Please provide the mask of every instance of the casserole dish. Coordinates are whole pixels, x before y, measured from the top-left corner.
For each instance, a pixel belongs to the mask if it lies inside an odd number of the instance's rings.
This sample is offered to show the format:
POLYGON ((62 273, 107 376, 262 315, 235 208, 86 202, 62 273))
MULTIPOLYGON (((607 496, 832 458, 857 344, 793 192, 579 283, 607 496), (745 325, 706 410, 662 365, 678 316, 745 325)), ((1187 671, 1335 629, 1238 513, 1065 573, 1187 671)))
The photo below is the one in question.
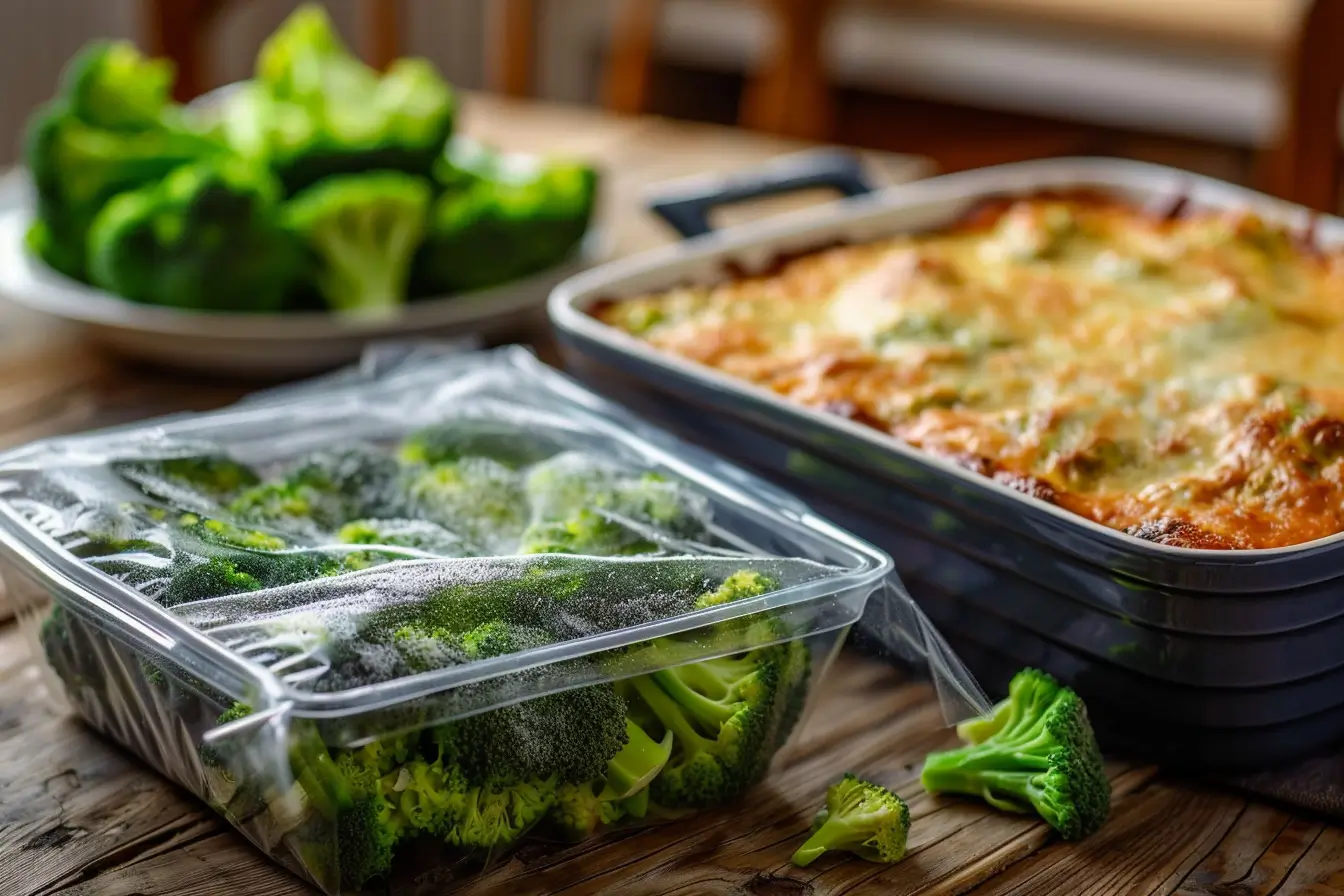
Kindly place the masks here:
MULTIPOLYGON (((672 200, 652 204, 690 238, 681 244, 607 265, 571 279, 553 292, 549 308, 567 364, 580 378, 692 440, 752 464, 810 500, 867 520, 865 530, 894 551, 897 567, 916 600, 929 607, 948 594, 948 575, 962 577, 955 590, 998 602, 999 615, 979 615, 977 630, 990 631, 1006 616, 1040 636, 1070 603, 1069 615, 1089 614, 1077 647, 1085 657, 1113 646, 1111 638, 1134 622, 1145 627, 1154 647, 1140 667, 1151 675, 1208 685, 1286 685, 1339 667, 1331 657, 1332 632, 1344 619, 1344 536, 1336 535, 1282 548, 1217 550, 1177 547, 1144 540, 1041 501, 843 417, 810 409, 714 369, 676 357, 597 319, 592 312, 623 299, 777 270, 777 262, 817 250, 943 228, 994 197, 1087 191, 1147 209, 1248 210, 1328 249, 1344 244, 1344 222, 1209 178, 1148 164, 1102 159, 1065 159, 1017 164, 939 177, 837 202, 821 220, 771 220, 711 233, 706 216, 720 195, 675 189, 672 200), (1199 662, 1173 667, 1158 645, 1191 635, 1207 652, 1199 662), (1273 637, 1297 631, 1321 648, 1301 664, 1291 637, 1277 644, 1273 637), (1058 611, 1053 619, 1032 616, 1043 602, 1058 611), (1018 583, 1005 595, 995 591, 1000 582, 1018 583)), ((1122 678, 1092 692, 1114 707, 1129 701, 1122 678)), ((823 166, 813 173, 812 185, 828 182, 823 166)), ((834 182, 851 194, 847 172, 834 182)), ((1316 734, 1333 737, 1336 730, 1325 725, 1316 734)), ((737 188, 732 199, 747 198, 751 191, 737 188)))
MULTIPOLYGON (((0 552, 5 580, 48 671, 49 688, 97 728, 218 809, 260 849, 329 893, 353 892, 375 877, 398 889, 416 874, 429 844, 438 888, 496 859, 529 832, 577 839, 624 820, 653 820, 649 804, 703 808, 745 791, 783 751, 811 692, 873 591, 892 588, 890 560, 771 486, 635 420, 517 349, 447 356, 413 351, 364 375, 330 377, 305 388, 268 393, 230 409, 36 443, 0 456, 0 552), (739 709, 753 748, 724 770, 720 790, 687 792, 677 764, 696 749, 652 720, 669 711, 659 689, 716 661, 781 673, 739 709)), ((908 600, 888 622, 910 661, 929 649, 939 670, 961 669, 908 600)), ((969 678, 939 671, 941 689, 966 696, 966 714, 986 708, 969 678)))

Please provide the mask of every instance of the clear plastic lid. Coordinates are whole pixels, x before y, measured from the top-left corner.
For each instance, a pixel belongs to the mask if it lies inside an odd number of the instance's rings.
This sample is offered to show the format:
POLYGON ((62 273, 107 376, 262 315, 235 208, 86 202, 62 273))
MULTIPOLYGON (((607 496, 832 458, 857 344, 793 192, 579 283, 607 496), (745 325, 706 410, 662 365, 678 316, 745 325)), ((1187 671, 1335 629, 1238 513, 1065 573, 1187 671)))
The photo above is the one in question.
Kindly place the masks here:
MULTIPOLYGON (((758 642, 762 632, 720 624, 770 611, 784 640, 851 625, 892 566, 885 555, 812 514, 806 506, 760 480, 641 423, 517 349, 455 354, 422 347, 375 351, 358 371, 259 396, 229 409, 33 444, 0 457, 0 529, 4 550, 74 609, 212 692, 298 717, 337 720, 432 698, 435 718, 459 717, 558 690, 645 671, 638 643, 671 635, 684 642, 684 662, 743 649, 727 631, 758 642), (491 629, 486 620, 510 622, 506 635, 491 629)), ((974 686, 925 623, 903 619, 891 629, 907 633, 899 652, 926 661, 967 712, 978 709, 974 686)))

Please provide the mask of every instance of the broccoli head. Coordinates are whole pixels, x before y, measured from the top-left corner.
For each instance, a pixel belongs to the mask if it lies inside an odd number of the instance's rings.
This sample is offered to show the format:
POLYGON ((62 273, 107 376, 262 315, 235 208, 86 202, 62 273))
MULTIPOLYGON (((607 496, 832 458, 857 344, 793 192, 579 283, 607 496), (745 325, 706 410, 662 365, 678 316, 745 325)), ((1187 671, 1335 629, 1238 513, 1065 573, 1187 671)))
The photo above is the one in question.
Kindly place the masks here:
POLYGON ((753 570, 740 570, 726 578, 719 587, 698 597, 695 603, 695 609, 701 609, 716 606, 766 594, 778 588, 778 584, 773 580, 753 570))
POLYGON ((625 817, 626 811, 621 801, 603 798, 592 783, 563 784, 558 787, 554 804, 548 817, 549 826, 562 838, 571 842, 580 842, 594 835, 605 825, 613 824, 625 817))
POLYGON ((440 295, 484 289, 552 267, 574 252, 587 230, 596 199, 596 173, 587 166, 560 161, 545 163, 528 157, 502 156, 468 141, 453 140, 435 172, 445 189, 431 211, 425 244, 417 255, 413 286, 415 295, 440 295))
POLYGON ((395 509, 394 482, 401 472, 394 459, 367 446, 355 446, 312 453, 298 462, 279 480, 268 481, 243 492, 230 505, 231 512, 247 522, 272 525, 284 530, 311 534, 333 531, 352 519, 395 509))
POLYGON ((419 470, 409 482, 408 495, 416 515, 432 521, 461 536, 484 553, 513 554, 528 522, 529 512, 522 484, 517 473, 500 463, 483 457, 466 457, 457 461, 442 463, 419 470))
POLYGON ((433 522, 411 519, 362 519, 346 524, 336 534, 336 540, 345 546, 366 545, 378 548, 346 554, 345 565, 353 569, 367 568, 378 564, 427 555, 442 557, 463 557, 472 555, 473 549, 462 538, 433 522))
POLYGON ((462 812, 446 839, 453 846, 494 850, 510 846, 546 815, 555 801, 557 784, 554 778, 505 783, 497 781, 472 788, 467 791, 462 812))
POLYGON ((162 127, 167 114, 173 107, 170 96, 175 75, 173 64, 167 59, 148 59, 129 41, 96 41, 87 45, 68 62, 62 75, 59 93, 67 99, 74 115, 91 126, 114 131, 137 131, 162 127))
POLYGON ((207 161, 178 168, 162 181, 114 197, 98 214, 90 227, 88 271, 93 284, 134 301, 165 306, 207 310, 268 312, 280 310, 305 273, 306 259, 302 246, 279 222, 279 185, 268 171, 236 158, 207 161))
POLYGON ((209 137, 168 126, 130 131, 113 131, 92 125, 73 114, 68 101, 59 98, 35 112, 28 122, 23 157, 32 176, 36 195, 36 217, 27 245, 56 270, 84 281, 89 230, 102 207, 117 194, 155 183, 183 165, 219 156, 224 147, 209 137))
POLYGON ((579 509, 566 520, 534 522, 523 534, 517 551, 521 554, 561 553, 594 556, 626 556, 659 552, 659 545, 638 532, 593 510, 579 509))
POLYGON ((430 189, 426 182, 410 175, 389 171, 333 176, 301 192, 286 204, 285 223, 307 246, 317 265, 316 283, 328 306, 337 311, 376 315, 391 313, 405 301, 411 259, 422 238, 430 189))
POLYGON ((811 835, 792 856, 794 865, 805 868, 828 850, 849 851, 868 861, 883 863, 897 863, 905 856, 910 819, 908 806, 899 796, 887 789, 847 773, 841 781, 828 787, 825 807, 818 813, 813 823, 811 835))
POLYGON ((1041 671, 1026 669, 1014 677, 1007 697, 987 721, 974 723, 961 729, 971 742, 962 748, 928 755, 920 780, 928 792, 964 794, 977 797, 1004 811, 1037 813, 1067 840, 1083 839, 1098 830, 1109 815, 1110 787, 1084 703, 1075 692, 1041 671))
POLYGON ((260 590, 265 587, 257 577, 239 568, 235 561, 222 557, 214 557, 202 562, 193 563, 176 572, 171 582, 158 598, 158 602, 165 607, 172 607, 183 603, 228 595, 260 590))
POLYGON ((296 11, 266 43, 258 59, 257 80, 247 93, 231 100, 223 116, 225 138, 243 154, 262 158, 278 173, 291 193, 333 176, 371 171, 401 172, 427 177, 453 127, 456 105, 452 90, 428 61, 418 59, 398 59, 381 75, 349 53, 322 8, 311 4, 296 11))

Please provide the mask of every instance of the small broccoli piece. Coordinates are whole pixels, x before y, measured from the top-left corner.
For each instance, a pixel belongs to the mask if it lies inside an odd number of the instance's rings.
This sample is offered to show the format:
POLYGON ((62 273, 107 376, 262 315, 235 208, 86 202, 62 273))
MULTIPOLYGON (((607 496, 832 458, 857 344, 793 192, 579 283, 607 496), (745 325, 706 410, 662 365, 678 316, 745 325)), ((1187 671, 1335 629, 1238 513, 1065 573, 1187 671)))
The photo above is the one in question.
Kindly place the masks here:
POLYGON ((305 97, 321 90, 320 78, 322 64, 333 58, 350 57, 350 52, 340 37, 322 5, 306 2, 292 13, 264 42, 258 54, 256 66, 256 79, 283 97, 305 97))
POLYGON ((460 636, 442 628, 429 628, 413 623, 402 626, 393 632, 391 644, 408 668, 415 673, 442 668, 467 661, 468 657, 460 636))
POLYGON ((90 125, 114 131, 151 130, 162 126, 166 115, 173 106, 170 95, 175 75, 173 64, 165 59, 147 59, 132 43, 125 41, 96 41, 87 45, 72 58, 62 73, 59 93, 68 99, 73 114, 90 125))
POLYGON ((413 289, 416 296, 449 294, 484 289, 552 267, 573 253, 586 233, 596 200, 597 174, 585 165, 559 161, 547 162, 524 156, 502 156, 468 141, 454 139, 435 172, 445 190, 431 210, 427 238, 416 260, 413 289))
POLYGON ((1084 703, 1075 692, 1041 671, 1026 669, 1013 678, 1007 698, 988 721, 964 728, 972 742, 962 748, 928 755, 920 780, 928 792, 973 795, 1004 811, 1037 813, 1067 840, 1080 840, 1099 830, 1110 812, 1110 787, 1084 703))
POLYGON ((558 787, 554 804, 548 817, 549 824, 560 837, 571 842, 580 842, 596 834, 602 826, 616 823, 625 816, 626 811, 621 802, 601 797, 592 783, 563 784, 558 787))
POLYGON ((709 532, 710 510, 706 499, 701 495, 652 471, 632 472, 579 452, 565 452, 531 467, 525 481, 525 489, 532 504, 535 520, 542 522, 567 521, 583 510, 594 511, 615 522, 644 526, 677 539, 707 539, 709 532))
POLYGON ((80 513, 59 539, 62 547, 75 556, 87 560, 108 557, 117 557, 133 563, 151 563, 164 560, 171 555, 171 550, 165 542, 156 539, 163 537, 152 522, 139 516, 136 508, 126 507, 94 506, 80 513))
POLYGON ((483 457, 467 457, 457 461, 438 464, 424 469, 412 477, 408 489, 408 497, 417 516, 430 520, 461 536, 487 553, 503 555, 513 554, 528 522, 528 506, 518 474, 501 464, 483 457))
MULTIPOLYGON (((242 702, 235 702, 226 710, 217 717, 215 725, 219 727, 244 718, 252 714, 254 710, 250 705, 242 702)), ((223 758, 215 747, 210 744, 204 744, 200 747, 199 754, 206 767, 217 768, 223 765, 223 758)), ((146 678, 153 683, 157 683, 150 678, 162 681, 164 677, 162 671, 156 667, 150 667, 146 670, 146 678)), ((232 796, 236 791, 236 787, 230 787, 228 795, 232 796)))
POLYGON ((235 157, 221 161, 211 160, 181 167, 161 181, 115 196, 98 214, 90 227, 88 271, 93 284, 133 301, 173 307, 225 311, 272 312, 282 309, 307 269, 303 246, 279 223, 279 184, 269 172, 235 157))
POLYGON ((222 520, 200 517, 195 514, 187 513, 179 518, 178 523, 183 529, 208 543, 228 547, 235 547, 249 550, 271 552, 284 550, 288 545, 283 538, 263 531, 244 529, 232 523, 222 520))
POLYGON ((461 460, 468 457, 484 457, 514 470, 545 460, 552 453, 542 440, 519 439, 516 430, 506 425, 495 427, 479 424, 469 426, 456 422, 449 424, 429 426, 414 432, 405 438, 398 448, 397 455, 403 463, 414 466, 425 465, 429 466, 461 460))
POLYGON ((426 833, 441 839, 448 839, 465 810, 469 789, 461 770, 451 763, 445 765, 440 758, 431 762, 417 756, 384 777, 382 784, 384 795, 412 832, 426 833))
POLYGON ((533 523, 523 534, 517 551, 521 554, 561 553, 594 556, 625 556, 657 553, 659 545, 630 528, 595 511, 584 509, 576 512, 568 519, 561 521, 548 521, 533 523))
POLYGON ((411 257, 422 239, 429 198, 429 184, 412 176, 395 172, 372 172, 331 177, 307 189, 288 202, 284 211, 287 225, 307 246, 317 262, 316 280, 319 291, 333 310, 373 315, 390 313, 405 302, 411 257))
POLYGON ((374 449, 360 446, 309 455, 293 467, 283 479, 264 483, 241 493, 230 505, 231 511, 243 520, 311 535, 317 532, 335 530, 350 520, 395 508, 394 484, 401 471, 393 459, 374 449))
POLYGON ((231 560, 220 557, 214 557, 180 571, 174 575, 170 584, 158 598, 158 602, 164 607, 173 607, 183 603, 228 595, 260 590, 266 586, 254 576, 242 570, 231 560))
POLYGON ((381 549, 353 552, 345 556, 345 566, 354 569, 366 568, 382 563, 428 555, 440 557, 460 557, 473 556, 475 549, 460 537, 433 522, 410 519, 363 519, 346 524, 336 534, 336 540, 344 545, 371 545, 381 549))
POLYGON ((729 576, 716 590, 702 595, 695 602, 695 609, 703 609, 762 595, 770 592, 778 588, 778 583, 756 571, 748 570, 741 570, 729 576))
POLYGON ((223 455, 198 456, 130 461, 114 463, 113 467, 120 476, 134 484, 147 496, 176 505, 204 499, 211 503, 226 503, 243 489, 259 484, 260 478, 251 468, 223 455))
POLYGON ((473 788, 467 792, 462 813, 445 839, 454 846, 492 850, 505 847, 517 841, 523 834, 544 817, 554 803, 557 785, 555 778, 526 780, 515 783, 493 782, 473 788))
POLYGON ((905 856, 910 819, 908 806, 899 796, 887 789, 847 773, 841 781, 828 787, 825 807, 815 817, 811 835, 793 855, 792 862, 799 867, 806 867, 828 850, 849 851, 868 861, 883 863, 897 863, 905 856))
POLYGON ((647 790, 648 786, 670 760, 674 737, 669 729, 660 742, 656 741, 634 720, 626 718, 627 742, 616 755, 609 760, 604 778, 605 782, 601 793, 604 800, 625 800, 647 790))
MULTIPOLYGON (((336 757, 334 765, 346 797, 339 805, 336 817, 336 838, 342 887, 358 892, 369 880, 386 875, 391 868, 394 847, 405 831, 406 822, 384 795, 379 767, 369 764, 359 753, 343 752, 336 757)), ((314 791, 306 787, 311 797, 314 791)))

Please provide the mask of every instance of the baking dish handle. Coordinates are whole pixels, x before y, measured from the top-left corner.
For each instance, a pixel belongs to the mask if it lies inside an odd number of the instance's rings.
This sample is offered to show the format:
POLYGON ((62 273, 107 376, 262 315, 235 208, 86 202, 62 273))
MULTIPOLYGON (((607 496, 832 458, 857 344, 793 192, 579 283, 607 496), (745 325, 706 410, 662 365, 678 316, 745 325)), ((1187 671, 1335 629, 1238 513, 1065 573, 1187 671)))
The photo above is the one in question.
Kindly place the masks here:
POLYGON ((816 188, 833 188, 848 198, 872 192, 875 188, 868 178, 862 161, 856 153, 838 149, 818 149, 787 155, 760 166, 723 176, 697 177, 654 186, 654 194, 645 201, 649 210, 661 217, 685 238, 711 233, 714 229, 708 214, 719 206, 816 188))

